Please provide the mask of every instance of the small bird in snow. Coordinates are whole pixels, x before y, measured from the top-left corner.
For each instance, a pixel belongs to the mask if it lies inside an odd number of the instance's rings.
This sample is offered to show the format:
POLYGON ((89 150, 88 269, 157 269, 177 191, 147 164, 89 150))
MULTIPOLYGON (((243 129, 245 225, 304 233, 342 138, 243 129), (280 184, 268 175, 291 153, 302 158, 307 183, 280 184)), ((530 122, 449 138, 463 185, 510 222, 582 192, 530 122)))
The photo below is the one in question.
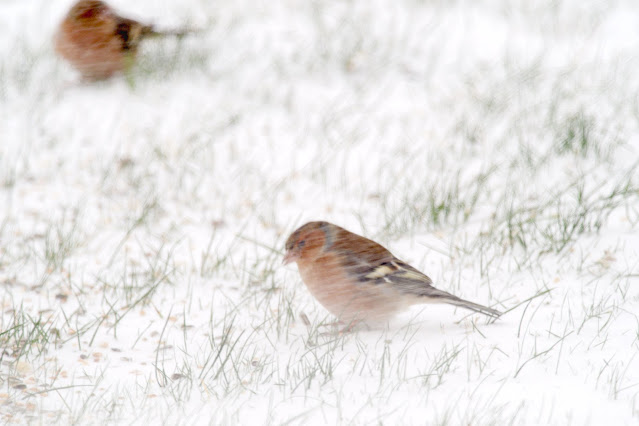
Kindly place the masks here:
POLYGON ((432 281, 429 277, 397 258, 380 244, 330 223, 322 221, 317 221, 305 224, 292 233, 287 240, 283 264, 296 262, 302 279, 313 296, 342 323, 348 325, 347 331, 360 322, 377 322, 389 319, 412 305, 428 303, 445 303, 471 310, 495 318, 502 314, 497 310, 467 301, 432 286, 432 281))
POLYGON ((153 26, 120 16, 107 3, 96 0, 81 0, 74 4, 60 25, 55 38, 55 48, 58 54, 66 60, 88 80, 99 80, 108 78, 116 74, 130 69, 135 60, 140 41, 148 37, 166 35, 182 36, 190 32, 185 30, 169 32, 162 32, 155 30, 153 26))

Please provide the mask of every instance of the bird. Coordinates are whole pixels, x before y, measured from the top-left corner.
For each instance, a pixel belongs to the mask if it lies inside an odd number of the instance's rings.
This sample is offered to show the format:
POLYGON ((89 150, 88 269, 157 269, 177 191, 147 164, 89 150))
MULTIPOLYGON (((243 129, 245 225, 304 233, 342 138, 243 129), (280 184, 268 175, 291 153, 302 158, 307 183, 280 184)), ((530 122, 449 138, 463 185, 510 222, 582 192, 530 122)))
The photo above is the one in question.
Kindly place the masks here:
POLYGON ((310 292, 320 304, 338 319, 338 323, 348 325, 344 331, 349 331, 359 323, 373 324, 388 320, 413 305, 428 303, 444 303, 460 307, 495 318, 503 314, 497 310, 465 300, 435 287, 429 277, 395 256, 387 249, 376 242, 325 221, 314 221, 302 225, 289 236, 285 244, 284 265, 296 262, 302 279, 310 292))
POLYGON ((135 20, 120 16, 105 2, 97 0, 80 0, 74 4, 60 24, 54 39, 56 52, 78 70, 84 79, 90 81, 103 80, 122 72, 128 71, 135 61, 140 41, 151 36, 172 35, 181 36, 191 32, 186 30, 168 31, 157 31, 152 25, 144 24, 135 20))

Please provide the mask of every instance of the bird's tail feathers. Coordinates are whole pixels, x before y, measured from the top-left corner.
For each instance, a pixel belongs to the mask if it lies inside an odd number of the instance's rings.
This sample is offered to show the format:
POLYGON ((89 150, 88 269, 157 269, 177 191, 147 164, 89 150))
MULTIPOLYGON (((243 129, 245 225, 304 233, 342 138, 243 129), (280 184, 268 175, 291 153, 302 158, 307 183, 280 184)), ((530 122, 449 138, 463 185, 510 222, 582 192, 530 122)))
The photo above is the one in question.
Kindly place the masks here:
POLYGON ((198 29, 187 28, 167 29, 159 29, 153 26, 149 25, 143 28, 143 35, 146 37, 167 37, 165 36, 181 37, 202 32, 198 29))
POLYGON ((445 302, 452 305, 457 306, 476 312, 489 316, 493 318, 499 318, 502 314, 500 311, 478 304, 458 298, 454 296, 445 302))
POLYGON ((430 291, 429 294, 425 295, 432 303, 445 303, 460 307, 492 317, 497 318, 503 314, 500 311, 475 303, 465 300, 446 292, 432 288, 435 291, 430 291))

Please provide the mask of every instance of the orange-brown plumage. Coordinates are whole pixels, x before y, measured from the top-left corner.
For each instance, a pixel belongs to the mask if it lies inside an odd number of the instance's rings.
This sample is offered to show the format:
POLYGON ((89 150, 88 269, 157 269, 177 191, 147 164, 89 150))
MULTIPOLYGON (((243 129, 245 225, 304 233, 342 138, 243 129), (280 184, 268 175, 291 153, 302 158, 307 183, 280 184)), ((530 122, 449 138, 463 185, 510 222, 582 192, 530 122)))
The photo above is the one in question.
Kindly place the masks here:
POLYGON ((397 258, 389 251, 378 243, 327 222, 310 222, 297 229, 287 240, 284 263, 296 262, 302 279, 313 296, 329 311, 345 324, 362 321, 375 322, 386 320, 414 304, 427 303, 446 303, 462 307, 497 318, 501 313, 493 309, 467 301, 433 287, 430 278, 397 258))
POLYGON ((127 70, 135 60, 139 44, 145 37, 153 35, 184 35, 189 31, 158 32, 150 25, 144 24, 134 20, 120 16, 106 3, 98 0, 81 0, 74 4, 60 25, 55 38, 55 47, 58 54, 66 60, 81 73, 84 78, 90 80, 96 80, 105 79, 127 70))

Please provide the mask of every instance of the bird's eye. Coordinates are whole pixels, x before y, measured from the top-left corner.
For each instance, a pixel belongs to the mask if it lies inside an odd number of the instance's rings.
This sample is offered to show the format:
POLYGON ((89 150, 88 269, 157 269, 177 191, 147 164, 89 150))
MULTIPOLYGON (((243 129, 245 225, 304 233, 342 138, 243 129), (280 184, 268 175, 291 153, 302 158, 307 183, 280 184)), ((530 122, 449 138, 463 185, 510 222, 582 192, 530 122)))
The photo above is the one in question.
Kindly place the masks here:
POLYGON ((305 244, 305 240, 300 241, 298 243, 298 247, 302 248, 302 246, 303 248, 305 244))

